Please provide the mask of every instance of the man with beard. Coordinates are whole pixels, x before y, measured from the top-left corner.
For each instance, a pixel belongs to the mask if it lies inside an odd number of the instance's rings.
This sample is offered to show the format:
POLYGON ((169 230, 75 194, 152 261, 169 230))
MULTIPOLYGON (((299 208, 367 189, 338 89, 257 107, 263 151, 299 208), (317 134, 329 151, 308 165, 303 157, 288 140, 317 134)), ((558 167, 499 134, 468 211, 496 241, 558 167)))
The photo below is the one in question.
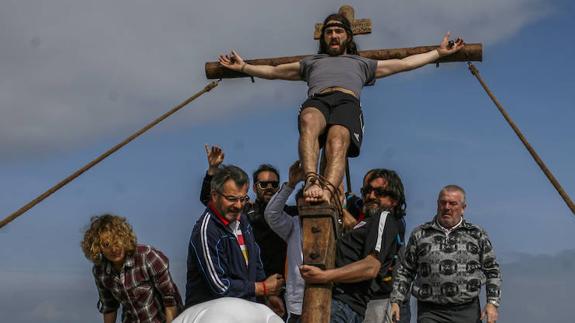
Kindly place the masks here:
POLYGON ((397 173, 391 170, 380 169, 370 171, 362 189, 364 219, 356 225, 354 229, 346 233, 338 240, 336 248, 336 268, 324 270, 314 266, 304 265, 300 267, 301 275, 307 283, 315 283, 319 284, 334 283, 331 310, 331 322, 362 322, 368 302, 379 288, 375 279, 382 268, 388 268, 391 264, 400 247, 400 243, 397 238, 404 229, 403 218, 406 206, 403 185, 397 173))
POLYGON ((412 294, 418 299, 418 323, 438 323, 481 322, 484 318, 489 323, 494 323, 498 318, 498 307, 500 302, 501 275, 492 245, 486 232, 482 228, 467 221, 463 216, 466 205, 465 191, 457 185, 447 185, 440 191, 437 202, 437 213, 433 220, 418 227, 411 234, 404 257, 396 273, 391 299, 392 314, 396 320, 400 318, 398 303, 406 298, 413 282, 412 294), (478 299, 482 283, 486 284, 487 303, 482 313, 478 299))
MULTIPOLYGON (((252 188, 256 196, 255 202, 248 201, 244 207, 244 211, 253 230, 254 235, 261 252, 261 259, 263 263, 263 267, 266 274, 284 274, 287 245, 286 242, 273 231, 265 220, 264 215, 264 211, 272 196, 278 191, 280 178, 278 170, 269 164, 261 164, 254 172, 252 178, 254 182, 252 188)), ((206 145, 205 148, 209 167, 203 180, 200 199, 205 206, 209 203, 211 193, 210 182, 224 160, 224 152, 220 147, 216 146, 210 147, 206 145)), ((293 215, 297 214, 297 209, 293 206, 285 206, 284 209, 288 214, 293 215)))
POLYGON ((211 198, 206 209, 193 228, 188 250, 187 269, 186 299, 185 304, 186 308, 199 303, 222 297, 237 297, 252 301, 259 297, 267 298, 268 305, 281 316, 285 312, 282 301, 277 295, 281 292, 285 281, 280 274, 273 274, 266 278, 260 258, 260 250, 254 238, 252 230, 246 215, 242 212, 249 199, 247 195, 249 180, 247 174, 237 166, 230 166, 221 167, 211 180, 211 198))
POLYGON ((319 151, 325 145, 326 166, 323 176, 336 189, 342 180, 346 162, 346 156, 355 157, 359 155, 364 129, 363 117, 360 105, 360 93, 363 86, 375 84, 375 78, 382 78, 393 74, 418 68, 442 57, 456 52, 464 46, 463 40, 458 39, 454 42, 449 42, 449 32, 445 35, 439 47, 429 52, 410 56, 403 59, 373 60, 359 56, 349 21, 342 14, 332 14, 325 18, 319 43, 319 53, 305 58, 298 62, 283 64, 277 66, 248 64, 234 51, 227 55, 220 55, 219 62, 231 70, 266 79, 303 80, 308 83, 308 99, 302 104, 298 119, 300 136, 299 143, 299 156, 306 174, 306 182, 304 188, 304 196, 307 203, 322 202, 330 202, 330 192, 319 179, 317 174, 319 151))

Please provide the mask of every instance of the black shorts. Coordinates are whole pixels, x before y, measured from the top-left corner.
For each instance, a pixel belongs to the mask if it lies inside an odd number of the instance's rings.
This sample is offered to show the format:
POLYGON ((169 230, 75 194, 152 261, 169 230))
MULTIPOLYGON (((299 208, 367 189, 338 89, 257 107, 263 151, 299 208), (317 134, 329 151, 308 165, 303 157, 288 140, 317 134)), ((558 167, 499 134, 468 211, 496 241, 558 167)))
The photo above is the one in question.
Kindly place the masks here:
POLYGON ((352 95, 336 91, 331 93, 315 95, 304 102, 301 107, 298 116, 298 129, 300 129, 299 115, 305 109, 311 107, 318 109, 324 116, 327 125, 326 130, 319 138, 320 148, 325 145, 327 134, 327 129, 332 125, 340 125, 345 127, 349 130, 351 139, 349 148, 347 153, 349 157, 355 157, 359 155, 363 136, 364 124, 363 115, 361 110, 360 101, 352 95))

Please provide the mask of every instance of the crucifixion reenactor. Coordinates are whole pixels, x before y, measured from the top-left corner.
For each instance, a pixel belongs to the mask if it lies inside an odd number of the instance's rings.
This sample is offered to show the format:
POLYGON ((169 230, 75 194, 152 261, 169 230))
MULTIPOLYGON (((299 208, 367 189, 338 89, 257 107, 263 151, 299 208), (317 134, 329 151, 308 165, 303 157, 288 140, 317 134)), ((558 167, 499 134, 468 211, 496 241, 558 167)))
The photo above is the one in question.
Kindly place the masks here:
POLYGON ((306 174, 306 182, 304 188, 305 203, 330 202, 332 190, 327 189, 317 178, 318 161, 320 148, 324 148, 326 163, 323 176, 334 187, 338 187, 342 180, 346 163, 346 156, 355 157, 359 155, 363 134, 363 117, 360 105, 360 96, 363 86, 373 85, 376 79, 415 69, 457 52, 465 46, 461 38, 454 41, 449 40, 449 32, 444 36, 439 46, 423 53, 411 55, 401 59, 384 59, 378 60, 360 56, 353 38, 354 35, 350 21, 341 13, 330 15, 325 19, 320 33, 318 54, 306 57, 294 62, 276 65, 255 65, 247 62, 235 51, 219 57, 219 63, 230 70, 265 79, 304 80, 308 85, 308 99, 302 104, 299 115, 299 156, 306 174))
MULTIPOLYGON (((482 44, 465 44, 461 38, 450 42, 448 32, 443 38, 439 46, 424 46, 407 48, 358 51, 353 39, 353 35, 369 33, 371 27, 369 19, 354 20, 353 7, 342 6, 338 14, 329 15, 322 24, 316 24, 315 38, 319 40, 319 54, 311 55, 245 60, 235 51, 219 57, 219 62, 206 62, 206 76, 211 79, 231 78, 253 76, 268 79, 303 80, 308 83, 308 98, 302 105, 299 115, 299 155, 306 178, 304 189, 304 203, 298 206, 301 225, 303 264, 314 266, 323 270, 335 268, 335 249, 339 228, 340 205, 335 188, 341 183, 346 163, 346 156, 358 156, 363 133, 363 117, 359 103, 361 88, 366 85, 373 85, 376 79, 420 67, 426 64, 453 61, 482 61, 482 44), (317 174, 319 151, 323 145, 326 164, 321 166, 323 178, 317 174)), ((332 287, 330 283, 306 282, 301 321, 305 323, 325 323, 330 321, 332 287)))

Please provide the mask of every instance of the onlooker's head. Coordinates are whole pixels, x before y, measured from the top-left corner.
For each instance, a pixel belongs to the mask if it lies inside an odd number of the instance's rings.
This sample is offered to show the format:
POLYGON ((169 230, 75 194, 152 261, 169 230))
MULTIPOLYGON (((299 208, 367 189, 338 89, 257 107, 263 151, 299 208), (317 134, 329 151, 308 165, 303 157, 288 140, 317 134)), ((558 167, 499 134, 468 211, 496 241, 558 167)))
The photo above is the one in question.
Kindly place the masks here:
POLYGON ((280 178, 278 170, 270 164, 262 164, 255 170, 252 177, 254 182, 253 186, 253 190, 256 195, 256 200, 265 204, 269 202, 271 198, 279 189, 279 184, 280 178))
POLYGON ((379 168, 368 171, 364 177, 363 182, 363 186, 361 190, 363 201, 363 211, 366 216, 377 214, 384 210, 388 210, 399 216, 405 216, 406 204, 403 184, 398 174, 394 171, 386 169, 379 168))
POLYGON ((219 169, 212 179, 211 184, 211 201, 212 205, 226 220, 231 221, 239 219, 244 206, 249 201, 249 197, 247 194, 249 183, 248 175, 240 168, 232 165, 227 165, 219 169))
POLYGON ((466 206, 466 194, 463 188, 454 184, 443 187, 439 193, 437 203, 437 220, 444 228, 451 228, 459 223, 463 216, 466 206))
POLYGON ((133 254, 136 248, 137 238, 131 226, 124 217, 108 214, 91 217, 91 222, 88 228, 85 232, 81 244, 85 257, 96 264, 100 264, 105 258, 115 265, 120 266, 124 263, 126 256, 133 254))

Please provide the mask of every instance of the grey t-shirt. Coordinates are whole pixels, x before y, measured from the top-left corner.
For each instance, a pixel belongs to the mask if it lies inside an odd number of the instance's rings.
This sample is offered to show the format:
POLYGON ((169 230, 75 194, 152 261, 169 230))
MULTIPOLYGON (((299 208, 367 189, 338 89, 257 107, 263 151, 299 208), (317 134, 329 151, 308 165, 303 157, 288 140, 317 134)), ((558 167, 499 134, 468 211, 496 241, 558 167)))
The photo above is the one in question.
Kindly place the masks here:
POLYGON ((330 56, 326 54, 319 54, 306 57, 300 61, 300 77, 308 83, 308 96, 310 97, 326 88, 333 87, 341 87, 353 91, 359 99, 362 87, 375 84, 375 74, 377 66, 377 61, 356 55, 348 55, 330 56))

